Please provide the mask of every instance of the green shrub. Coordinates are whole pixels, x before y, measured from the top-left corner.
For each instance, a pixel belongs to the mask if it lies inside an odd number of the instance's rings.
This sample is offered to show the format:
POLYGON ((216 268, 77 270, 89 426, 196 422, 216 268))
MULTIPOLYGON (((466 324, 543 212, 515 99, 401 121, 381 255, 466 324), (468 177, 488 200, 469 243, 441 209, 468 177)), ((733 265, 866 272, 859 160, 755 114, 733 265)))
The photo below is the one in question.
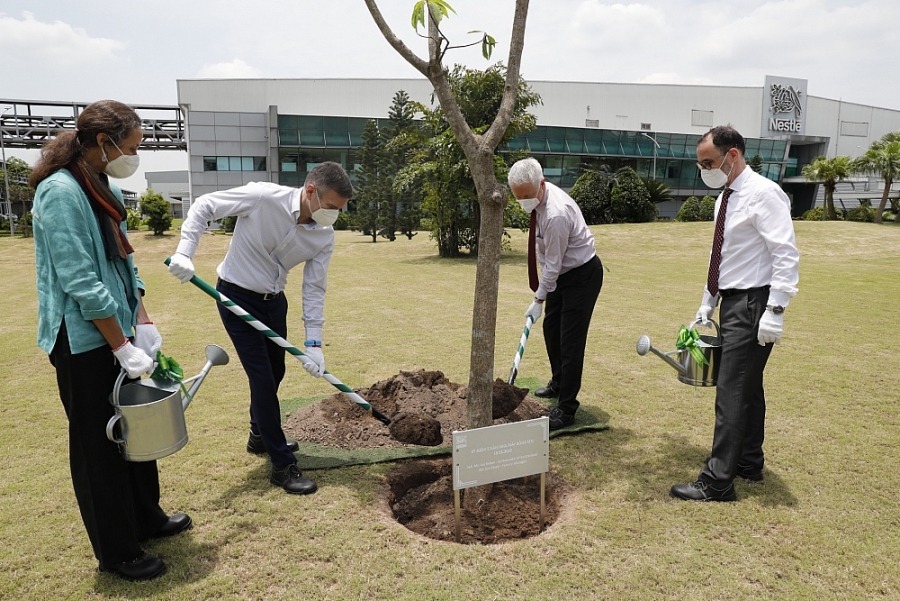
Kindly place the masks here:
POLYGON ((846 217, 847 221, 864 222, 874 222, 875 210, 869 206, 864 206, 862 205, 849 210, 846 217))
POLYGON ((236 225, 237 220, 237 216, 229 216, 220 220, 220 224, 224 232, 229 233, 233 233, 236 225))
POLYGON ((802 220, 807 221, 822 221, 823 219, 824 207, 816 207, 803 213, 802 220))
POLYGON ((160 194, 148 188, 139 200, 140 211, 147 216, 146 222, 149 229, 153 231, 155 235, 161 235, 171 228, 172 220, 172 208, 170 203, 160 194))
POLYGON ((708 195, 703 197, 700 203, 699 216, 699 221, 712 221, 715 217, 715 210, 716 198, 708 195))
POLYGON ((892 211, 888 210, 886 210, 882 215, 882 220, 885 221, 896 222, 896 213, 892 211))
POLYGON ((350 218, 348 213, 342 211, 338 215, 338 217, 333 226, 335 230, 347 230, 349 226, 350 222, 350 218))
POLYGON ((700 209, 701 201, 695 196, 690 196, 683 204, 675 217, 676 221, 687 222, 700 221, 700 209))
POLYGON ((142 224, 142 220, 140 212, 134 209, 127 209, 127 213, 126 222, 128 230, 139 230, 142 224))

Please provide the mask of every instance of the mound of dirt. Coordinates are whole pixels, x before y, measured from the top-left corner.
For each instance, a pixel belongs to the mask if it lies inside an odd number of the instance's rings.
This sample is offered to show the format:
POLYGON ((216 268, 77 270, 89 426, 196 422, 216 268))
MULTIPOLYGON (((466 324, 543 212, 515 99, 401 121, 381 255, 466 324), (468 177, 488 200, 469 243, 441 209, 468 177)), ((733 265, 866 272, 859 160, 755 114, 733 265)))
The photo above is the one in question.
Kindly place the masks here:
MULTIPOLYGON (((389 428, 357 406, 342 393, 337 393, 312 405, 293 412, 288 418, 284 426, 285 433, 299 440, 345 449, 388 448, 450 444, 453 430, 466 430, 467 417, 466 400, 467 387, 451 382, 439 371, 418 370, 399 374, 356 392, 375 408, 400 424, 389 428)), ((493 385, 492 397, 494 425, 537 418, 549 413, 544 404, 527 396, 527 389, 515 387, 497 379, 493 385)))
MULTIPOLYGON (((394 518, 408 529, 431 539, 456 542, 454 493, 452 487, 452 459, 446 458, 435 460, 420 460, 401 464, 386 476, 390 490, 388 501, 394 518)), ((541 534, 540 511, 540 475, 493 483, 485 500, 473 510, 463 497, 473 489, 462 491, 463 499, 460 520, 460 542, 464 544, 480 543, 492 544, 532 537, 541 534)), ((546 483, 544 528, 556 521, 560 515, 564 488, 551 471, 546 483)))

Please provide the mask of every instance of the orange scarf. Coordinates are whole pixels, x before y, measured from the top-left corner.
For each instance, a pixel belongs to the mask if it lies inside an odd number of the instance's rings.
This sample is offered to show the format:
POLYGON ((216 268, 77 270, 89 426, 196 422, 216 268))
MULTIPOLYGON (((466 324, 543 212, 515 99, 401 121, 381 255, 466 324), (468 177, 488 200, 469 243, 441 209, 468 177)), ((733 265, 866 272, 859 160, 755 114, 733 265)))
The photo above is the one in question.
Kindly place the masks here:
POLYGON ((112 192, 108 185, 94 170, 79 160, 74 160, 66 167, 76 179, 87 196, 98 219, 103 236, 108 258, 112 258, 111 248, 115 248, 117 254, 120 258, 124 259, 134 251, 120 225, 127 218, 127 214, 123 205, 112 192))

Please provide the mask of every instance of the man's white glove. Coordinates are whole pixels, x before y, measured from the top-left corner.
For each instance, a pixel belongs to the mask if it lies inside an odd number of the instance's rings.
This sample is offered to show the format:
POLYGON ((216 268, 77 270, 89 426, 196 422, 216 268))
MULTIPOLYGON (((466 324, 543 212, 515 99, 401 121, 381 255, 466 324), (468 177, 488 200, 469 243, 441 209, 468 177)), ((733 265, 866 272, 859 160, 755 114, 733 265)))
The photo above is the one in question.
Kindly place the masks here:
POLYGON ((766 310, 759 322, 758 335, 758 342, 762 347, 769 343, 780 343, 783 331, 783 315, 775 315, 771 310, 766 310))
POLYGON ((142 350, 152 358, 155 358, 157 353, 161 348, 163 341, 158 329, 151 323, 143 323, 135 326, 134 346, 142 350))
POLYGON ((117 359, 121 366, 127 373, 130 378, 138 378, 142 375, 151 373, 154 368, 154 360, 143 350, 132 345, 130 341, 126 340, 124 344, 112 352, 117 359))
POLYGON ((701 305, 695 317, 695 321, 700 323, 701 326, 706 327, 712 327, 711 316, 714 310, 714 307, 705 304, 701 305))
POLYGON ((187 256, 180 253, 176 253, 171 256, 168 271, 178 279, 182 284, 188 282, 194 276, 195 270, 191 259, 187 256))
POLYGON ((323 352, 321 347, 316 347, 306 346, 304 352, 305 355, 308 360, 303 362, 303 366, 306 371, 315 377, 321 377, 325 371, 325 361, 323 352))
POLYGON ((542 307, 543 303, 538 303, 537 301, 533 301, 525 313, 525 317, 531 316, 535 323, 541 317, 542 311, 542 307))

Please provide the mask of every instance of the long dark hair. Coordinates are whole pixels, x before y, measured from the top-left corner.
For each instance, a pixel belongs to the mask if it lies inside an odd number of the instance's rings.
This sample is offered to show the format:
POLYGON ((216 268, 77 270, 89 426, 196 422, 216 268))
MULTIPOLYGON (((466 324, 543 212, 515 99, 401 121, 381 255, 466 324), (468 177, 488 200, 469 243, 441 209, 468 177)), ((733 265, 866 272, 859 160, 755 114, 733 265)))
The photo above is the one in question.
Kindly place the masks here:
POLYGON ((112 100, 102 100, 93 103, 84 108, 76 122, 76 130, 63 132, 42 148, 40 159, 30 175, 29 181, 30 187, 37 188, 38 184, 58 170, 82 156, 85 149, 97 146, 96 138, 99 133, 107 133, 114 143, 119 144, 137 128, 141 127, 141 119, 132 108, 120 102, 112 100))

